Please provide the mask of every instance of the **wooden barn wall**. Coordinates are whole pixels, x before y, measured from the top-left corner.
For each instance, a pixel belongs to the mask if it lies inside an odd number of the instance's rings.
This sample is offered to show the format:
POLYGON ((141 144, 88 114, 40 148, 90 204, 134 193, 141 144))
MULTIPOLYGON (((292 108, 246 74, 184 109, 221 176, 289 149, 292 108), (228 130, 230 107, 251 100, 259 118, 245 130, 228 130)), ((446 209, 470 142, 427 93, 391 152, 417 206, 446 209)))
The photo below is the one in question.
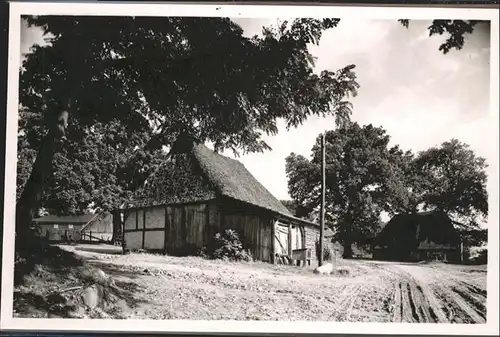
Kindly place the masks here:
POLYGON ((38 236, 46 238, 51 241, 61 241, 65 239, 65 234, 71 239, 79 237, 79 233, 83 225, 81 224, 73 224, 73 228, 69 228, 71 224, 70 224, 43 224, 39 225, 40 230, 38 236), (53 226, 56 225, 57 229, 53 226))
POLYGON ((316 247, 316 243, 319 239, 319 227, 307 226, 304 227, 305 233, 305 246, 307 249, 311 249, 312 259, 315 260, 317 259, 316 247))
POLYGON ((136 212, 134 211, 126 211, 125 213, 124 231, 131 230, 136 229, 136 212))
POLYGON ((269 261, 272 255, 271 225, 272 223, 270 219, 264 219, 258 216, 225 214, 223 217, 224 228, 229 228, 238 231, 243 237, 245 246, 249 249, 254 259, 264 261, 269 261))
POLYGON ((273 214, 269 212, 264 212, 260 209, 245 204, 230 200, 223 200, 219 203, 222 229, 233 229, 239 232, 243 236, 244 244, 250 252, 255 260, 266 261, 270 261, 273 253, 272 252, 273 247, 272 238, 273 214))
POLYGON ((204 238, 205 225, 207 220, 206 205, 204 204, 197 205, 188 205, 184 206, 185 210, 185 217, 184 226, 186 227, 184 230, 186 234, 186 243, 199 247, 203 246, 205 241, 204 238))
POLYGON ((209 225, 210 221, 214 221, 218 219, 215 208, 208 202, 202 203, 180 204, 165 205, 136 209, 131 209, 126 211, 125 224, 125 236, 124 234, 126 248, 135 249, 158 250, 173 254, 182 254, 194 249, 203 247, 213 235, 215 224, 209 225), (131 247, 128 242, 132 240, 133 242, 131 247))
POLYGON ((289 251, 288 246, 288 225, 281 224, 278 222, 274 224, 275 228, 275 238, 276 242, 275 247, 275 253, 279 254, 280 255, 288 255, 289 251))
POLYGON ((191 247, 201 248, 206 244, 205 237, 205 230, 208 219, 208 209, 207 204, 203 203, 197 204, 172 205, 166 206, 167 216, 165 234, 166 232, 165 243, 166 251, 169 252, 174 253, 178 252, 184 248, 191 247))
POLYGON ((146 224, 146 228, 160 228, 160 229, 165 227, 165 207, 161 206, 157 206, 159 207, 147 208, 145 214, 146 214, 146 218, 145 222, 146 224))
MULTIPOLYGON (((231 199, 221 199, 204 202, 187 204, 175 204, 138 209, 127 210, 125 214, 125 232, 124 236, 126 248, 133 249, 162 250, 169 254, 184 254, 187 249, 198 249, 208 244, 215 234, 225 229, 233 229, 241 233, 245 245, 255 260, 271 261, 275 244, 273 236, 275 222, 275 214, 231 199)), ((311 249, 314 260, 316 252, 315 242, 319 237, 319 229, 311 226, 300 226, 304 231, 303 237, 300 228, 294 224, 291 239, 293 247, 304 246, 311 249)), ((282 244, 288 245, 287 238, 282 244)))
POLYGON ((276 253, 283 255, 288 255, 290 252, 289 246, 291 243, 291 251, 298 249, 307 248, 304 243, 304 225, 294 222, 290 224, 283 220, 278 220, 274 225, 275 227, 276 253))
POLYGON ((303 235, 304 226, 294 225, 291 232, 292 236, 292 250, 304 248, 303 235))
POLYGON ((125 240, 127 249, 142 249, 142 232, 136 231, 132 231, 134 232, 125 232, 124 235, 125 240))
POLYGON ((158 231, 145 231, 144 249, 149 250, 163 250, 164 248, 164 242, 165 232, 162 230, 158 231))
POLYGON ((144 222, 144 216, 145 208, 136 210, 136 229, 141 229, 145 226, 143 226, 144 222))

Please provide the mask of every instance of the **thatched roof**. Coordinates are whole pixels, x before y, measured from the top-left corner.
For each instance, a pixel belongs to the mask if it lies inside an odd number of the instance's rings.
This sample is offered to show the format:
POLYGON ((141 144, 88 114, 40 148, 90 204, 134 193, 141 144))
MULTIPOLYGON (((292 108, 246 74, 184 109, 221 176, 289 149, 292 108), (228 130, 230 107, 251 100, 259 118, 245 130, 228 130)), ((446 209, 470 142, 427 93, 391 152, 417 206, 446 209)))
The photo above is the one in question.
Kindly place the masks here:
POLYGON ((288 218, 304 221, 293 216, 287 208, 277 199, 259 182, 252 175, 241 162, 216 153, 193 138, 186 137, 174 144, 170 157, 162 167, 148 179, 149 183, 142 189, 135 201, 128 205, 133 207, 158 205, 172 202, 181 203, 208 200, 218 195, 230 198, 268 210, 288 218), (179 186, 178 190, 170 195, 160 195, 166 187, 176 183, 172 180, 182 179, 184 183, 179 186), (181 166, 176 164, 179 160, 183 161, 188 160, 189 164, 185 163, 181 166), (196 187, 190 187, 189 191, 182 189, 189 183, 196 187), (194 189, 205 192, 189 192, 194 189), (168 175, 168 185, 165 179, 168 175))
POLYGON ((453 246, 458 246, 460 243, 460 238, 458 233, 455 229, 451 220, 445 213, 437 211, 429 211, 412 214, 400 214, 393 217, 384 227, 375 240, 375 245, 379 247, 390 247, 401 246, 412 247, 418 249, 435 249, 453 246))
POLYGON ((202 170, 209 180, 215 187, 218 193, 225 196, 273 211, 288 217, 292 217, 292 215, 286 207, 277 199, 259 182, 252 175, 241 162, 218 154, 201 144, 197 144, 193 149, 193 153, 202 170))

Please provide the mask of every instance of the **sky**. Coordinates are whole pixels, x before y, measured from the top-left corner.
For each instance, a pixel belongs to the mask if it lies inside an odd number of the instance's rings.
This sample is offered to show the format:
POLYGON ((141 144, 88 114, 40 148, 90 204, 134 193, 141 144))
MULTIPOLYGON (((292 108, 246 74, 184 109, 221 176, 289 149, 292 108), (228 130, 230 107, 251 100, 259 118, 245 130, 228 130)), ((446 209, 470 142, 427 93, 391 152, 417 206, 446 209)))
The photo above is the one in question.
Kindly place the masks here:
MULTIPOLYGON (((429 37, 427 29, 429 21, 412 20, 408 30, 394 20, 361 20, 350 18, 341 20, 339 26, 325 32, 318 46, 310 46, 310 52, 317 57, 316 71, 327 70, 334 71, 349 64, 354 64, 360 87, 358 96, 350 101, 354 104, 352 119, 362 125, 371 124, 383 127, 391 137, 391 145, 399 144, 402 149, 417 152, 455 138, 470 145, 477 155, 484 157, 489 165, 488 172, 490 186, 499 185, 496 179, 498 150, 495 134, 497 126, 492 119, 490 108, 490 34, 488 26, 481 26, 471 35, 467 36, 464 48, 459 51, 453 50, 445 55, 437 49, 446 36, 429 37)), ((281 122, 278 135, 263 137, 273 150, 265 153, 244 155, 237 158, 277 199, 289 199, 285 169, 285 158, 292 152, 309 157, 316 137, 323 131, 334 128, 334 118, 311 117, 300 127, 287 131, 281 122)), ((263 26, 276 24, 276 19, 251 19, 239 18, 233 20, 244 29, 245 35, 250 36, 260 33, 263 26)), ((24 26, 21 31, 21 54, 27 53, 32 45, 43 41, 41 31, 24 26)), ((489 222, 499 222, 490 216, 489 222)), ((226 152, 227 156, 233 157, 232 152, 226 152)))

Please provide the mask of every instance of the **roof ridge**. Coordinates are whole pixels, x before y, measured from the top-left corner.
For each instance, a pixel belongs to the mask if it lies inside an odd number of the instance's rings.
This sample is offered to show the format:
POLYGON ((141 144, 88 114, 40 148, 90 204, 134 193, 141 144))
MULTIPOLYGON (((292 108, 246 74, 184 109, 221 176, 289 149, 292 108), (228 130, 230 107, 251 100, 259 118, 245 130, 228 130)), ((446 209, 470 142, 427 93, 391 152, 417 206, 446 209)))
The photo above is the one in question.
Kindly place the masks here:
MULTIPOLYGON (((176 159, 178 154, 187 155, 193 166, 194 171, 185 174, 195 174, 207 187, 214 196, 219 195, 227 197, 268 210, 286 217, 293 217, 290 211, 261 183, 257 180, 244 164, 237 159, 232 158, 216 152, 205 144, 201 142, 195 142, 190 146, 185 147, 186 152, 181 152, 173 154, 176 159)), ((147 192, 148 188, 155 189, 158 184, 162 184, 162 179, 156 179, 157 175, 164 171, 161 169, 170 164, 172 159, 169 155, 159 166, 158 170, 148 177, 147 181, 152 183, 149 187, 145 184, 137 191, 135 196, 136 200, 131 200, 129 204, 140 203, 144 201, 149 204, 154 201, 157 197, 153 197, 149 202, 140 197, 141 191, 147 192)), ((178 168, 172 165, 173 174, 178 168)), ((193 195, 193 200, 200 197, 200 195, 193 195)), ((176 177, 175 179, 183 179, 176 177)))
MULTIPOLYGON (((267 188, 258 181, 243 163, 236 159, 231 158, 218 153, 211 149, 203 143, 197 143, 193 148, 193 154, 203 173, 211 183, 215 185, 215 187, 220 194, 247 203, 276 212, 284 216, 293 217, 291 213, 267 188), (228 191, 228 186, 224 186, 224 182, 228 183, 232 183, 232 177, 239 172, 233 172, 233 175, 223 174, 229 178, 228 181, 219 181, 208 172, 209 168, 204 161, 204 159, 209 160, 209 158, 204 158, 203 150, 209 155, 211 155, 218 159, 237 165, 240 169, 245 170, 238 173, 246 175, 246 178, 253 180, 254 186, 246 186, 249 187, 255 187, 251 190, 255 192, 265 193, 270 205, 264 206, 265 200, 249 200, 250 198, 243 198, 237 195, 235 191, 228 191), (200 149, 203 151, 200 153, 200 149)), ((238 192, 242 192, 240 189, 238 192)))

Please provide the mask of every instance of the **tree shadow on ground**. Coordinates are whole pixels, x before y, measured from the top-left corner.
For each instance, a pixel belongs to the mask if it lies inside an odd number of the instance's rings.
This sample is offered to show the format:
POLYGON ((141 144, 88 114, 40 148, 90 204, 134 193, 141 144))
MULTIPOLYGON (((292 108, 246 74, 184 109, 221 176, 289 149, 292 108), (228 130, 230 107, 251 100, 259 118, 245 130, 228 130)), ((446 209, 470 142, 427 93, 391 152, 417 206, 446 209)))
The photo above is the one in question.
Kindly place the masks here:
POLYGON ((37 265, 42 265, 51 270, 62 273, 64 272, 66 268, 78 267, 83 265, 83 260, 76 257, 73 253, 65 251, 57 247, 51 246, 45 243, 39 242, 27 247, 25 246, 15 251, 14 278, 14 285, 16 286, 22 283, 25 276, 28 275, 34 271, 37 265))
MULTIPOLYGON (((59 292, 56 291, 44 294, 42 290, 38 286, 38 292, 35 290, 14 291, 14 306, 17 317, 46 318, 84 318, 75 313, 84 313, 92 318, 99 318, 96 308, 114 318, 124 318, 122 313, 138 307, 143 303, 148 303, 140 299, 140 295, 145 289, 134 282, 120 281, 115 281, 110 284, 87 283, 87 285, 76 291, 72 294, 63 291, 59 292), (100 297, 99 298, 97 307, 90 309, 85 305, 84 296, 84 291, 89 289, 100 297)), ((34 282, 44 283, 43 279, 34 282)), ((77 283, 87 282, 87 280, 83 280, 77 283)))
POLYGON ((143 302, 138 295, 144 290, 139 285, 131 280, 137 276, 131 273, 127 274, 111 268, 104 268, 107 277, 103 280, 98 275, 98 268, 107 267, 103 264, 96 265, 56 246, 38 244, 31 247, 25 246, 17 251, 14 272, 14 301, 15 317, 45 318, 50 317, 75 318, 75 312, 85 312, 90 315, 99 318, 99 316, 85 305, 83 300, 85 291, 95 291, 99 298, 99 308, 101 312, 107 313, 114 318, 120 318, 121 313, 138 306, 143 302), (66 291, 73 287, 77 290, 66 291), (112 276, 117 275, 117 280, 112 276))
POLYGON ((59 294, 51 294, 47 296, 44 296, 30 292, 22 292, 16 291, 14 294, 14 300, 17 316, 27 317, 29 316, 37 318, 52 317, 50 316, 59 317, 70 317, 70 313, 76 309, 76 306, 72 305, 67 305, 67 299, 63 296, 59 294))
POLYGON ((107 274, 113 277, 125 277, 133 280, 138 278, 141 276, 136 272, 124 270, 124 268, 120 268, 120 266, 109 264, 102 263, 95 261, 89 261, 89 264, 98 268, 102 270, 107 274))
POLYGON ((115 281, 116 287, 112 291, 119 299, 124 300, 128 307, 132 308, 136 308, 141 304, 147 303, 147 301, 139 299, 135 295, 139 294, 145 290, 145 288, 133 282, 115 281))

